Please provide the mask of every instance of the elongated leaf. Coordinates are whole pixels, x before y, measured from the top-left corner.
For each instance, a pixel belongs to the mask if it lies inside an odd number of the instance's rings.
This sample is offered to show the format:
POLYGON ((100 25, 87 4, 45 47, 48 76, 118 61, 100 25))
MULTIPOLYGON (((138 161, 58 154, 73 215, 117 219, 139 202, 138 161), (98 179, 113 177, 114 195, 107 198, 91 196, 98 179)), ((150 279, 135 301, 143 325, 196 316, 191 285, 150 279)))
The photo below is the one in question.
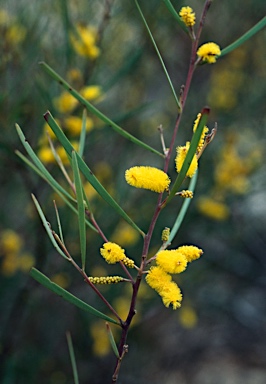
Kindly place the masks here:
MULTIPOLYGON (((176 235, 185 217, 187 211, 192 199, 188 198, 185 198, 181 208, 174 224, 171 230, 169 238, 165 245, 167 246, 172 243, 172 242, 176 235)), ((192 178, 189 185, 188 189, 193 192, 194 192, 197 181, 198 173, 198 171, 197 170, 195 174, 192 178)))
POLYGON ((59 214, 56 204, 55 199, 54 202, 53 200, 56 214, 58 229, 59 233, 59 237, 62 243, 65 244, 64 241, 63 233, 62 231, 62 227, 59 214))
POLYGON ((50 76, 56 80, 61 85, 76 99, 86 108, 101 120, 105 122, 106 124, 110 126, 118 133, 127 139, 140 146, 164 158, 164 155, 156 150, 135 137, 127 132, 110 119, 84 98, 74 89, 59 75, 53 70, 50 66, 43 62, 40 63, 40 64, 50 76))
POLYGON ((119 325, 119 323, 113 319, 101 312, 97 310, 93 307, 78 298, 55 283, 53 282, 46 276, 38 270, 36 268, 32 268, 30 272, 30 276, 32 277, 42 285, 63 298, 65 300, 76 306, 81 309, 92 314, 93 315, 102 319, 118 325, 119 325))
POLYGON ((106 324, 107 332, 110 343, 115 355, 119 360, 120 357, 119 352, 114 338, 110 325, 109 325, 107 321, 106 324))
POLYGON ((82 127, 80 137, 79 144, 79 148, 78 152, 81 158, 82 157, 83 157, 84 150, 85 146, 86 132, 86 126, 87 114, 86 109, 83 110, 82 119, 82 127))
POLYGON ((77 201, 78 205, 78 219, 79 225, 80 245, 81 255, 82 265, 82 269, 85 270, 86 256, 86 236, 85 215, 85 210, 84 203, 82 186, 79 171, 76 154, 73 150, 72 155, 72 164, 74 176, 74 180, 76 192, 77 201))
MULTIPOLYGON (((78 166, 80 170, 93 187, 98 193, 109 205, 113 207, 116 212, 143 236, 145 236, 143 232, 116 202, 106 190, 98 180, 87 165, 80 156, 76 153, 78 166)), ((71 156, 74 149, 70 142, 65 135, 56 122, 48 110, 44 116, 44 117, 48 124, 54 132, 60 142, 69 156, 71 156)))
POLYGON ((74 384, 79 384, 79 382, 77 368, 76 360, 74 350, 71 336, 70 332, 67 332, 66 334, 68 346, 70 357, 72 368, 74 379, 74 384))
POLYGON ((223 56, 229 53, 234 50, 242 44, 249 39, 255 34, 265 27, 266 23, 266 16, 261 20, 254 26, 248 31, 238 39, 234 42, 228 46, 226 48, 222 49, 221 54, 219 57, 223 56))
POLYGON ((183 30, 187 33, 188 33, 188 31, 186 26, 179 15, 176 11, 172 4, 170 0, 162 0, 169 11, 178 23, 183 30))
POLYGON ((68 260, 68 258, 64 253, 57 243, 52 233, 52 231, 45 216, 44 215, 43 211, 35 196, 32 194, 31 196, 34 203, 36 207, 42 221, 44 227, 53 245, 59 254, 68 260))
MULTIPOLYGON (((15 151, 16 154, 33 170, 49 184, 54 190, 58 195, 65 203, 74 213, 78 214, 78 212, 77 210, 67 199, 54 185, 50 183, 36 166, 28 159, 22 154, 19 151, 15 151)), ((86 225, 96 232, 97 232, 96 228, 87 220, 86 221, 86 225)))
POLYGON ((50 227, 42 210, 37 200, 33 194, 32 193, 32 198, 39 214, 46 231, 53 245, 59 254, 68 260, 68 258, 65 254, 60 248, 55 240, 50 227))
POLYGON ((169 84, 175 100, 177 104, 179 112, 181 110, 181 106, 177 96, 173 85, 171 79, 169 75, 162 57, 149 27, 142 11, 137 0, 135 0, 136 5, 144 24, 147 30, 152 42, 155 49, 158 57, 160 61, 164 72, 169 84))
POLYGON ((20 139, 25 149, 35 165, 40 171, 44 176, 46 180, 69 199, 75 202, 75 199, 57 182, 47 170, 37 156, 26 139, 21 129, 17 123, 16 125, 16 129, 20 139))
POLYGON ((172 188, 169 196, 167 199, 166 203, 168 204, 174 196, 176 192, 177 192, 185 178, 193 158, 196 152, 201 136, 205 125, 206 125, 209 113, 209 109, 210 108, 206 107, 201 111, 201 117, 199 121, 198 126, 195 132, 194 133, 191 141, 190 146, 183 164, 181 169, 172 188))

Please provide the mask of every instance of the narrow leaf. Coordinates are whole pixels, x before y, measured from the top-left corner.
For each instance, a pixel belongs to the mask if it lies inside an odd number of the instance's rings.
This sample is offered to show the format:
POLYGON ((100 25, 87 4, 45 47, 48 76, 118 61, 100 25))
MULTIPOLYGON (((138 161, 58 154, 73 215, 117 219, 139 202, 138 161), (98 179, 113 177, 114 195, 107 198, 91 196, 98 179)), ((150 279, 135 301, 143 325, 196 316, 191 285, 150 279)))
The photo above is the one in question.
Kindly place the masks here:
MULTIPOLYGON (((185 198, 181 208, 174 224, 170 232, 170 235, 168 240, 165 245, 167 246, 172 243, 172 242, 176 235, 182 223, 187 211, 192 199, 188 198, 185 198)), ((198 171, 197 170, 195 174, 192 178, 189 185, 188 189, 193 192, 194 192, 197 181, 198 173, 198 171)))
POLYGON ((115 341, 114 338, 110 325, 109 325, 107 321, 106 324, 105 322, 108 336, 110 343, 115 355, 119 360, 120 357, 119 352, 115 341))
POLYGON ((149 27, 142 11, 137 0, 135 0, 136 5, 144 24, 147 30, 152 42, 155 49, 158 57, 160 61, 166 77, 170 86, 172 92, 175 100, 177 104, 179 112, 181 110, 181 106, 177 96, 173 85, 171 79, 169 75, 162 57, 149 27))
MULTIPOLYGON (((80 170, 93 187, 104 200, 122 217, 134 228, 143 236, 145 236, 143 232, 133 221, 118 204, 106 190, 95 176, 87 165, 79 155, 80 154, 76 154, 78 166, 80 170)), ((69 156, 71 156, 72 152, 74 149, 69 141, 63 132, 54 119, 49 111, 47 111, 44 116, 44 117, 48 124, 54 132, 60 142, 69 156)))
POLYGON ((88 312, 97 317, 115 324, 120 325, 118 322, 101 312, 97 310, 93 307, 78 298, 55 283, 50 280, 50 279, 38 270, 36 268, 32 268, 30 272, 30 276, 32 277, 42 285, 63 298, 65 300, 83 310, 88 312))
POLYGON ((32 193, 32 198, 34 203, 36 207, 43 224, 48 235, 53 245, 59 254, 68 260, 68 258, 62 250, 61 250, 53 236, 52 231, 40 206, 37 200, 33 194, 32 193))
POLYGON ((35 165, 44 176, 47 181, 58 190, 63 194, 70 200, 74 201, 75 203, 75 199, 57 182, 47 170, 37 156, 26 139, 21 129, 17 123, 16 125, 16 129, 20 139, 25 149, 35 165))
POLYGON ((73 150, 72 155, 72 164, 74 176, 74 180, 76 192, 77 201, 78 205, 78 217, 79 227, 80 243, 81 257, 82 265, 82 269, 85 270, 86 254, 86 236, 85 215, 85 210, 84 203, 82 186, 79 171, 76 154, 73 150))
POLYGON ((248 31, 238 39, 234 42, 228 46, 226 48, 222 49, 221 54, 219 57, 223 56, 229 53, 234 50, 242 44, 249 39, 263 28, 265 27, 266 23, 266 16, 262 19, 248 31))
POLYGON ((79 144, 79 148, 78 152, 81 158, 82 157, 83 157, 84 150, 85 146, 86 132, 86 126, 87 114, 86 109, 83 110, 82 119, 82 127, 80 137, 79 144))
POLYGON ((196 130, 193 135, 190 145, 190 146, 183 164, 181 169, 171 190, 169 197, 168 197, 166 202, 167 204, 171 201, 175 194, 177 192, 184 180, 193 158, 196 152, 202 133, 205 125, 206 125, 209 113, 209 109, 210 108, 206 107, 201 111, 201 117, 199 121, 198 126, 196 130))
POLYGON ((40 64, 50 76, 56 80, 61 85, 76 99, 86 108, 92 113, 97 116, 97 117, 108 125, 112 127, 117 133, 136 144, 164 158, 164 155, 156 150, 135 137, 129 133, 119 126, 100 111, 88 101, 84 98, 74 89, 59 75, 53 70, 50 66, 43 62, 40 63, 40 64))
POLYGON ((54 204, 56 215, 58 227, 59 235, 61 241, 64 245, 64 240, 63 235, 61 223, 59 214, 56 204, 55 200, 54 199, 54 204))
MULTIPOLYGON (((54 185, 49 182, 36 166, 21 153, 20 152, 16 150, 15 152, 28 166, 48 183, 54 190, 58 195, 65 203, 74 213, 78 214, 78 212, 77 210, 67 199, 54 185)), ((93 230, 97 232, 96 228, 87 220, 86 221, 86 225, 90 227, 93 230)))
POLYGON ((77 368, 76 360, 73 345, 71 335, 69 331, 65 333, 67 334, 66 335, 68 346, 70 357, 72 368, 74 380, 74 384, 79 384, 79 382, 77 368))

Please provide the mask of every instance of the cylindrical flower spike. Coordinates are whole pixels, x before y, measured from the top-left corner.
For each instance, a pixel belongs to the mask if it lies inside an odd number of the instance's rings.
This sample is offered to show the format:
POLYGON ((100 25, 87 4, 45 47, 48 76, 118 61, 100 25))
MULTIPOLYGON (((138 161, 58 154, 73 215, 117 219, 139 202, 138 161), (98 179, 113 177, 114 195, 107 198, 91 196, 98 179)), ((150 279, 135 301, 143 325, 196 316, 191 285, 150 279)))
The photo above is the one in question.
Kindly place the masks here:
POLYGON ((123 277, 117 276, 109 276, 105 277, 89 277, 90 282, 94 284, 115 284, 125 280, 123 277))
POLYGON ((173 274, 177 274, 182 272, 186 269, 187 265, 187 260, 185 256, 181 251, 177 250, 163 250, 157 253, 156 262, 158 266, 159 266, 167 273, 173 274))
MULTIPOLYGON (((200 152, 203 146, 205 141, 205 137, 207 134, 209 130, 207 126, 204 126, 200 139, 198 144, 197 151, 198 152, 200 152)), ((194 132, 195 132, 198 126, 199 121, 201 117, 201 113, 200 112, 197 116, 197 117, 194 122, 193 131, 194 132)))
POLYGON ((192 261, 197 259, 203 254, 203 250, 195 246, 190 245, 187 245, 183 246, 178 247, 178 249, 176 250, 183 254, 186 258, 188 262, 192 262, 192 261))
POLYGON ((153 167, 145 166, 136 166, 129 169, 125 171, 125 178, 128 184, 137 188, 142 188, 150 190, 159 193, 161 193, 168 189, 170 182, 168 175, 163 171, 159 169, 153 167))
MULTIPOLYGON (((175 161, 176 165, 176 169, 179 174, 187 154, 188 150, 189 150, 190 142, 188 142, 187 141, 186 146, 178 146, 177 149, 177 155, 175 161)), ((193 157, 192 161, 188 170, 186 176, 191 177, 194 175, 198 167, 198 163, 196 155, 196 153, 193 157)))
POLYGON ((103 244, 103 248, 100 249, 100 252, 104 259, 110 264, 114 264, 120 261, 124 261, 123 260, 126 256, 125 257, 125 252, 118 244, 110 242, 108 242, 103 244))
POLYGON ((154 266, 152 267, 151 267, 146 277, 146 281, 151 288, 158 292, 158 293, 162 291, 165 285, 170 283, 172 281, 172 277, 168 274, 161 268, 158 266, 154 266))
POLYGON ((195 20, 196 18, 192 8, 188 6, 186 7, 182 7, 179 13, 180 16, 182 20, 185 24, 186 26, 191 27, 195 24, 195 20))
POLYGON ((197 54, 200 59, 201 57, 201 60, 206 62, 209 63, 215 63, 216 61, 217 55, 218 57, 221 53, 220 47, 215 43, 211 42, 203 44, 197 51, 197 54))

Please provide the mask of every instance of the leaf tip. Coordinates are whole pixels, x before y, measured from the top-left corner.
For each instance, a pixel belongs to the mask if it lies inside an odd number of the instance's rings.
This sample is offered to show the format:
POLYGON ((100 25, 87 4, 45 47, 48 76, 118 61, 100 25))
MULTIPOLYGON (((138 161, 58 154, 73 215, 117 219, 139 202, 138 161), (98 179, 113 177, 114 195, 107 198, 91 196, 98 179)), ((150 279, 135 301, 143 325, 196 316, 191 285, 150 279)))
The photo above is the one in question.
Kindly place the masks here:
POLYGON ((44 114, 43 116, 46 121, 48 121, 49 117, 50 117, 50 113, 48 109, 44 114))
POLYGON ((203 115, 209 115, 210 113, 210 107, 209 106, 205 106, 202 110, 201 113, 203 115))

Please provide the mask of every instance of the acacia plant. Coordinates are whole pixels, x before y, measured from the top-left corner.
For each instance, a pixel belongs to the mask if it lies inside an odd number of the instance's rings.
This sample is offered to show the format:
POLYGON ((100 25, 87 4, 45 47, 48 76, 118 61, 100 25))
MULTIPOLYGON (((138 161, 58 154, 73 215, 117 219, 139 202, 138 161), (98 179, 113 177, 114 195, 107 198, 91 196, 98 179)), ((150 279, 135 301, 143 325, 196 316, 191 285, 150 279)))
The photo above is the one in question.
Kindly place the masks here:
MULTIPOLYGON (((162 149, 155 149, 129 133, 99 110, 83 95, 75 89, 46 63, 40 63, 43 70, 64 89, 65 95, 69 94, 76 103, 80 103, 84 108, 82 127, 78 146, 74 147, 49 111, 45 112, 44 118, 55 135, 55 139, 49 138, 52 153, 68 182, 69 188, 64 188, 48 170, 32 148, 18 125, 16 126, 18 134, 29 158, 17 151, 19 157, 52 187, 70 209, 78 215, 81 263, 72 257, 63 234, 63 223, 55 205, 55 209, 58 225, 58 231, 51 227, 36 197, 32 197, 46 231, 56 251, 80 273, 81 278, 106 306, 106 313, 101 312, 78 298, 52 281, 35 267, 31 269, 30 275, 44 286, 81 309, 105 321, 107 330, 113 350, 116 356, 116 362, 110 382, 117 382, 122 361, 128 350, 128 335, 137 307, 139 289, 144 280, 161 298, 164 305, 175 310, 181 306, 182 293, 174 279, 176 274, 182 273, 186 270, 187 264, 199 258, 204 252, 197 246, 180 244, 179 248, 171 249, 171 244, 179 229, 192 198, 197 178, 199 160, 217 132, 217 122, 210 131, 206 125, 210 114, 210 108, 203 105, 197 116, 191 117, 191 129, 187 131, 187 142, 176 147, 176 138, 184 110, 187 106, 187 99, 194 73, 202 65, 212 64, 239 46, 262 28, 265 24, 265 17, 244 35, 227 47, 222 49, 214 42, 200 43, 201 35, 212 0, 208 0, 204 3, 201 15, 197 17, 189 6, 183 7, 178 12, 173 6, 170 0, 163 0, 164 5, 186 34, 185 38, 191 46, 191 53, 186 78, 177 91, 175 89, 148 24, 137 0, 135 4, 156 52, 172 92, 176 107, 176 118, 169 143, 165 143, 163 129, 158 121, 162 149), (152 158, 150 167, 139 164, 125 170, 125 177, 128 187, 143 188, 158 194, 158 198, 150 217, 150 225, 146 228, 142 228, 139 223, 135 222, 115 200, 93 173, 83 159, 86 134, 86 111, 90 112, 114 130, 114 134, 118 134, 131 141, 132 152, 137 145, 162 161, 160 168, 154 167, 152 158), (119 244, 112 242, 106 236, 85 192, 82 179, 89 182, 102 199, 137 232, 142 239, 142 247, 137 254, 129 256, 119 244), (86 231, 95 231, 102 240, 102 246, 95 258, 101 257, 109 264, 119 263, 121 269, 121 276, 92 276, 86 265, 86 231), (126 318, 121 318, 117 312, 101 291, 100 284, 131 284, 131 297, 126 318), (150 246, 155 227, 162 210, 176 199, 185 199, 175 221, 162 231, 161 246, 155 253, 151 254, 150 246), (70 171, 65 167, 53 141, 58 140, 64 149, 70 164, 70 171), (109 323, 115 324, 120 330, 120 336, 118 342, 114 339, 109 323), (170 175, 171 164, 175 162, 176 172, 170 175), (182 184, 190 180, 188 188, 182 190, 182 184)), ((72 360, 75 382, 79 382, 70 334, 68 339, 72 360)), ((98 55, 96 43, 97 39, 94 34, 94 44, 93 55, 98 55)), ((85 48, 79 40, 79 49, 82 53, 85 48)))

